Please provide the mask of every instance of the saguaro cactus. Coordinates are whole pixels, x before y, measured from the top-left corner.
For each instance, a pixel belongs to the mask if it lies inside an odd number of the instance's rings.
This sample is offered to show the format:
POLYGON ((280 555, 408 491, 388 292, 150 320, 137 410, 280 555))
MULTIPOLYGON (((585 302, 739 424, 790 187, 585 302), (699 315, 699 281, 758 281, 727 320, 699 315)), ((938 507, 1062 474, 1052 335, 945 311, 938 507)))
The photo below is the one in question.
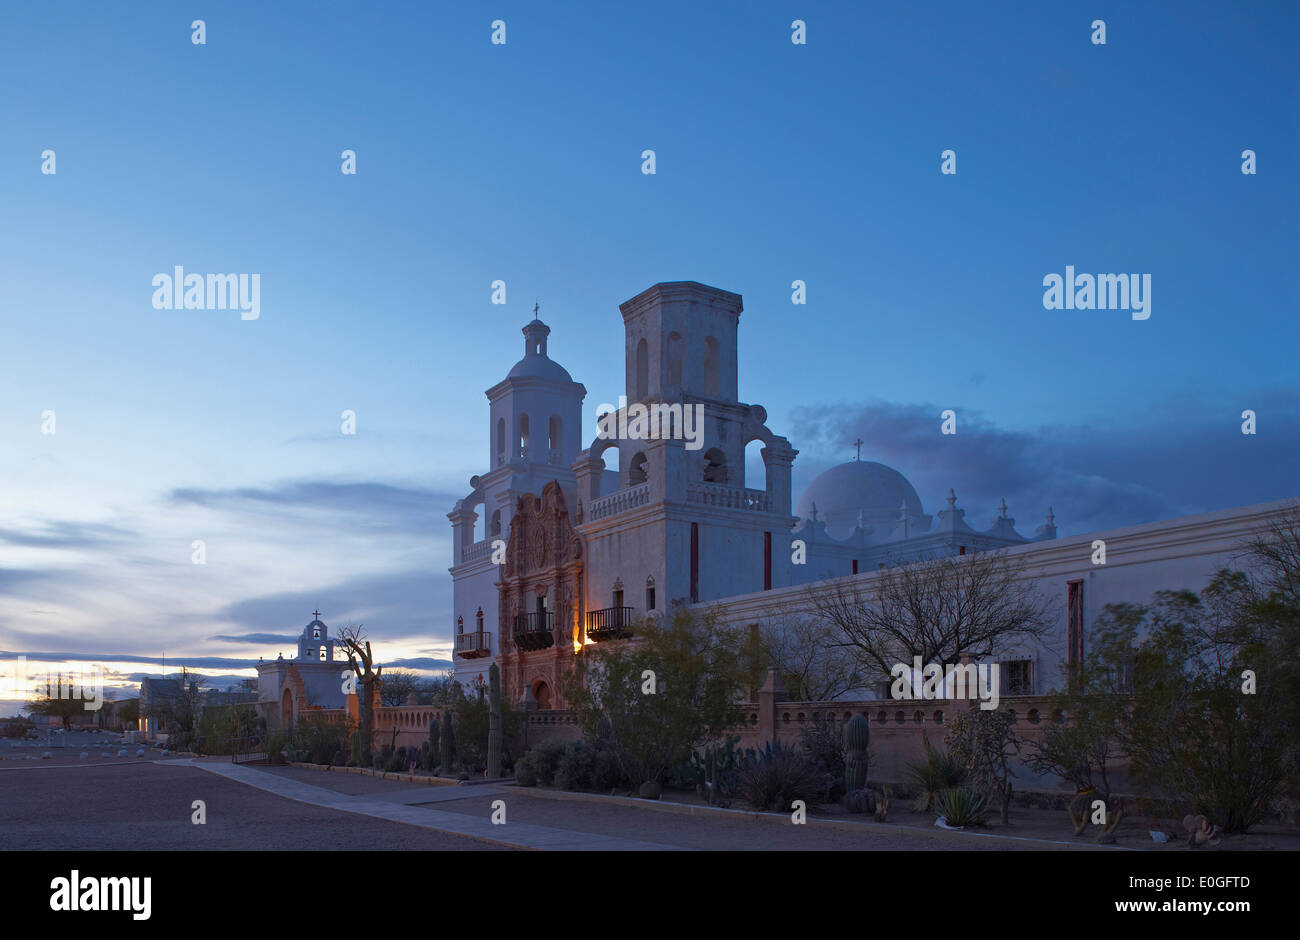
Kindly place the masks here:
POLYGON ((452 717, 452 708, 448 707, 444 709, 442 721, 440 723, 440 760, 443 775, 452 774, 455 755, 455 744, 452 717))
POLYGON ((493 663, 489 671, 490 704, 487 761, 487 775, 491 778, 501 777, 502 727, 500 683, 498 666, 493 663))
POLYGON ((849 720, 845 733, 845 785, 846 793, 850 794, 865 787, 867 778, 868 766, 869 724, 864 716, 857 714, 849 720))

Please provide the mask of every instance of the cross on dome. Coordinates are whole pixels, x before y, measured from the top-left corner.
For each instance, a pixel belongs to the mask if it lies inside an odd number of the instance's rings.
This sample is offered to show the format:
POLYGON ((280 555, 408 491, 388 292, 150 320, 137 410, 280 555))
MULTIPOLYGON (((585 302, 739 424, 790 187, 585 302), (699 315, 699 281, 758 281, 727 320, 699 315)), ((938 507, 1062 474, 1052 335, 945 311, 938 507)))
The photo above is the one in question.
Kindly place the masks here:
POLYGON ((861 452, 861 447, 864 442, 859 438, 853 443, 856 448, 856 460, 860 462, 861 452))

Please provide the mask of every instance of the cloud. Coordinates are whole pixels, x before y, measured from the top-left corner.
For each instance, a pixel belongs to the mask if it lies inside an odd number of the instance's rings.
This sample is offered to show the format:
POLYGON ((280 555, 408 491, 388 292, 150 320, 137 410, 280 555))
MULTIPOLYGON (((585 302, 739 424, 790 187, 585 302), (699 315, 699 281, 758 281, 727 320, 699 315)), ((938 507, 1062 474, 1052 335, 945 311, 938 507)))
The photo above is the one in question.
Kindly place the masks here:
MULTIPOLYGON (((257 665, 257 660, 218 657, 182 656, 155 657, 121 653, 103 653, 0 650, 0 661, 15 660, 19 657, 24 657, 30 662, 74 662, 155 665, 170 669, 178 669, 182 666, 209 669, 217 668, 250 669, 257 665)), ((158 673, 142 673, 138 674, 127 674, 128 678, 144 675, 154 675, 158 673)))
POLYGON ((49 520, 40 522, 33 529, 0 528, 0 543, 29 548, 73 549, 96 548, 123 541, 134 536, 134 532, 108 524, 49 520))
POLYGON ((1021 533, 1030 536, 1052 506, 1060 535, 1083 533, 1297 496, 1294 468, 1300 464, 1300 389, 1261 390, 1248 398, 1260 417, 1257 436, 1240 433, 1242 405, 1186 398, 1160 400, 1116 418, 1022 430, 1001 427, 978 411, 957 409, 957 434, 940 434, 940 405, 878 401, 853 405, 811 405, 794 409, 792 439, 803 452, 796 463, 800 484, 806 486, 816 474, 840 461, 826 455, 848 452, 859 435, 865 442, 862 457, 892 466, 911 480, 929 513, 939 509, 951 486, 970 526, 984 529, 995 516, 997 502, 1004 497, 1021 533))
POLYGON ((336 636, 339 626, 348 623, 364 624, 372 638, 450 634, 450 579, 436 577, 434 571, 421 567, 397 572, 364 575, 344 583, 322 587, 299 589, 235 601, 213 614, 222 621, 253 627, 269 624, 307 624, 313 609, 322 610, 322 618, 336 636))
POLYGON ((218 635, 209 637, 208 640, 232 643, 277 644, 294 643, 298 640, 298 636, 293 634, 281 634, 252 632, 238 635, 218 635))
POLYGON ((300 480, 264 487, 247 487, 227 489, 175 488, 169 492, 169 501, 175 505, 189 505, 210 510, 271 516, 287 521, 297 512, 309 514, 334 526, 341 514, 349 514, 355 521, 348 523, 374 529, 429 533, 441 523, 445 526, 445 514, 458 498, 452 493, 432 489, 404 487, 375 482, 340 482, 317 480, 300 480))

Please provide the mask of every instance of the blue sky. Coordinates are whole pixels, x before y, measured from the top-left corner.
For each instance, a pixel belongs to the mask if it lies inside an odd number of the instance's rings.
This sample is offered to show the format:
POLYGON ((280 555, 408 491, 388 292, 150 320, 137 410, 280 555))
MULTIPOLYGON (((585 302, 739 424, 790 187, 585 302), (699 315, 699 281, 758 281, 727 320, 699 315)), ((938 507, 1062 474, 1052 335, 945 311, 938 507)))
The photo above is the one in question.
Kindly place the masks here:
POLYGON ((650 4, 211 3, 181 10, 174 3, 6 5, 0 11, 0 278, 4 298, 0 417, 0 652, 102 658, 127 677, 163 656, 226 674, 279 649, 319 605, 328 622, 364 621, 388 657, 431 669, 447 659, 450 606, 448 511, 486 461, 486 390, 514 364, 535 299, 552 330, 549 352, 587 386, 589 410, 622 392, 620 303, 656 281, 691 279, 742 293, 740 396, 768 407, 772 427, 799 448, 795 492, 865 439, 863 454, 908 474, 931 512, 953 486, 972 523, 990 518, 1003 495, 1028 533, 1052 504, 1062 535, 1297 495, 1297 212, 1297 8, 1293 3, 1003 4, 660 3, 650 4), (1069 265, 1080 271, 1151 273, 1152 318, 1138 323, 1121 311, 1045 311, 1042 278, 1069 265), (151 277, 178 264, 193 272, 259 272, 262 315, 153 309, 151 277), (958 410, 958 438, 936 437, 941 409, 958 410), (1239 434, 1244 408, 1258 411, 1259 434, 1239 434), (356 437, 338 434, 343 409, 357 412, 356 437), (807 46, 790 44, 792 19, 807 21, 807 46), (956 150, 957 175, 940 175, 940 152, 956 150), (490 304, 490 282, 507 281, 507 305, 490 304), (343 149, 357 151, 357 175, 339 173, 343 149), (807 306, 790 304, 792 280, 807 282, 807 306), (207 45, 190 43, 193 18, 206 19, 207 45), (208 564, 190 564, 192 540, 207 542, 208 564), (1245 148, 1257 151, 1258 175, 1239 172, 1245 148), (504 47, 488 42, 495 18, 508 24, 504 47), (1095 18, 1107 21, 1107 45, 1090 43, 1095 18), (44 149, 56 150, 57 174, 39 172, 44 149), (645 148, 657 151, 657 174, 640 173, 645 148), (57 434, 41 435, 43 411, 56 412, 57 434))

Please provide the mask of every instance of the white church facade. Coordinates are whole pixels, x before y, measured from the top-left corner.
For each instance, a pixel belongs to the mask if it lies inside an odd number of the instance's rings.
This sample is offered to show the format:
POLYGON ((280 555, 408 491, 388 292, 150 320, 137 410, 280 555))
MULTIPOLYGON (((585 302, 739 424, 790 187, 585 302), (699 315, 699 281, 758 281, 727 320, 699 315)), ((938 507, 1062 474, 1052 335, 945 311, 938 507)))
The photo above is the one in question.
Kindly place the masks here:
POLYGON ((453 534, 453 645, 456 677, 466 688, 495 660, 510 702, 562 707, 561 681, 582 645, 627 637, 631 624, 682 603, 716 607, 729 619, 757 623, 777 610, 809 611, 811 582, 865 584, 881 568, 920 559, 1005 549, 1048 599, 1059 598, 1057 642, 1036 650, 1002 650, 1008 693, 1041 694, 1054 684, 1059 663, 1080 654, 1085 627, 1106 602, 1146 602, 1158 588, 1199 588, 1230 559, 1244 538, 1291 505, 1281 502, 1058 540, 1052 510, 1030 536, 1021 535, 1003 502, 987 528, 970 526, 950 489, 945 508, 930 516, 906 477, 876 462, 853 460, 824 472, 793 502, 791 470, 798 451, 768 426, 764 406, 740 401, 737 379, 741 296, 694 282, 658 283, 620 306, 625 328, 625 399, 615 411, 597 418, 594 436, 584 439, 582 413, 587 390, 548 355, 549 328, 537 318, 524 327, 525 354, 502 381, 487 390, 490 425, 488 471, 470 479, 470 491, 448 514, 453 534), (755 444, 764 470, 762 482, 746 480, 746 449, 755 444), (1105 566, 1094 564, 1092 544, 1104 538, 1111 553, 1105 566), (617 472, 605 466, 611 451, 617 452, 617 472), (483 537, 474 539, 475 523, 482 518, 483 537))

